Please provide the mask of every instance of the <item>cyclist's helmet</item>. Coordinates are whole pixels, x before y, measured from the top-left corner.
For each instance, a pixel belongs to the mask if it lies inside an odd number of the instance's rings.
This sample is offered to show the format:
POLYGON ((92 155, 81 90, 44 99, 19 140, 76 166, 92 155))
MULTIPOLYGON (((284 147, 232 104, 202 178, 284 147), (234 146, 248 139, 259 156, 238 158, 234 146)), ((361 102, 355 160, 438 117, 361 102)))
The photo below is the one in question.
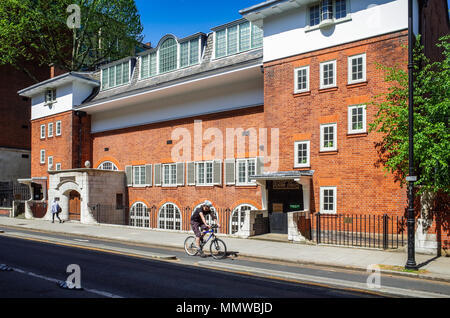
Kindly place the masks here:
POLYGON ((213 206, 211 202, 207 200, 203 203, 203 206, 206 206, 210 208, 211 210, 213 207, 213 206))

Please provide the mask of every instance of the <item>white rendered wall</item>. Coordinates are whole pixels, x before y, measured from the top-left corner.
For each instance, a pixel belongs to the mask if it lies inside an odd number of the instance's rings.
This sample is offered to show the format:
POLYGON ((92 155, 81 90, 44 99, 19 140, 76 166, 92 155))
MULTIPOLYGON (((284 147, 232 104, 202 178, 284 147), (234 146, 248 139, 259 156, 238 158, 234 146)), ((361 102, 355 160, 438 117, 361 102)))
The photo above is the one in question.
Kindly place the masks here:
MULTIPOLYGON (((309 10, 307 5, 287 12, 264 19, 264 62, 267 62, 321 49, 393 32, 408 29, 408 0, 350 0, 350 10, 351 20, 338 24, 326 29, 317 29, 310 31, 306 31, 309 20, 309 10)), ((415 22, 415 30, 417 33, 418 17, 417 0, 414 0, 415 22)))
POLYGON ((38 95, 32 98, 32 105, 31 114, 32 120, 54 115, 60 113, 72 110, 73 106, 73 95, 72 84, 67 84, 56 89, 56 103, 53 104, 52 107, 45 105, 45 97, 44 93, 38 95))
POLYGON ((128 106, 124 108, 96 113, 92 114, 92 131, 93 133, 129 127, 132 127, 146 124, 196 116, 206 114, 259 105, 264 105, 263 78, 262 77, 254 80, 225 85, 222 87, 216 87, 198 91, 194 91, 180 95, 168 97, 133 106, 128 106))
POLYGON ((82 82, 73 82, 73 106, 78 106, 82 104, 86 99, 88 97, 92 94, 93 90, 93 86, 82 82))

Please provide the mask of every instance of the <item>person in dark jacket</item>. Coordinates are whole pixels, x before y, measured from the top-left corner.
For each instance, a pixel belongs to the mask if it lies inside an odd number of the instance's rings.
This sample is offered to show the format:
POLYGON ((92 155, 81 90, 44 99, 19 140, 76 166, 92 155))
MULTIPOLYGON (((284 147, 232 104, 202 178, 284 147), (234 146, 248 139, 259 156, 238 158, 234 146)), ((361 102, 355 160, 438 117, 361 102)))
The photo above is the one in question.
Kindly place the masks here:
POLYGON ((200 246, 200 241, 203 236, 202 232, 212 228, 207 224, 206 219, 207 214, 211 216, 215 222, 216 220, 216 224, 220 229, 220 225, 217 221, 217 217, 212 210, 213 204, 209 201, 205 201, 200 207, 196 209, 192 215, 191 220, 191 227, 195 234, 196 238, 196 243, 199 255, 204 258, 205 256, 200 246))

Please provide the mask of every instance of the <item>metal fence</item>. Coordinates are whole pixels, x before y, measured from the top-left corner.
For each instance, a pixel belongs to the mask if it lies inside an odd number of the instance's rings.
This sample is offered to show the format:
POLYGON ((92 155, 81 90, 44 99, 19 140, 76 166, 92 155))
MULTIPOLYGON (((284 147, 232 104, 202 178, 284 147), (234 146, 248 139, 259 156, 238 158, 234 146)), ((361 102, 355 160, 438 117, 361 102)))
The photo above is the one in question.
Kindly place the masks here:
POLYGON ((352 215, 348 214, 336 215, 322 214, 318 213, 312 216, 312 232, 313 240, 318 244, 325 244, 347 246, 382 249, 396 249, 406 245, 406 220, 403 216, 377 215, 352 215))
POLYGON ((13 204, 13 201, 24 201, 30 199, 30 194, 29 187, 25 185, 19 184, 15 184, 12 182, 0 182, 0 207, 12 208, 13 204))

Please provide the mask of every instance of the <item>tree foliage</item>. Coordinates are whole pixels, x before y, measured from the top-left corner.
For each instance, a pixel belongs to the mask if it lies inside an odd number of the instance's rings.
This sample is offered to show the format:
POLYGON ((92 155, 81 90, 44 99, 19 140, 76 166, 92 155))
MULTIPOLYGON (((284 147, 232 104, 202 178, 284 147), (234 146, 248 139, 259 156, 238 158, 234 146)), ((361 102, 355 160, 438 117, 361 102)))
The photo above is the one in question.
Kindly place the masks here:
MULTIPOLYGON (((414 145, 415 160, 414 164, 417 177, 418 175, 419 194, 425 192, 450 194, 450 132, 449 128, 450 110, 450 36, 442 37, 438 46, 443 52, 443 57, 441 61, 432 63, 425 55, 419 39, 414 50, 414 145)), ((409 139, 408 106, 409 95, 408 82, 408 73, 405 65, 387 66, 379 65, 379 68, 385 71, 385 80, 390 86, 388 92, 375 97, 370 105, 377 107, 378 111, 375 121, 371 125, 370 130, 382 133, 384 137, 382 141, 376 145, 379 155, 379 161, 386 170, 394 174, 399 182, 404 186, 409 170, 409 139)))
POLYGON ((0 5, 0 65, 10 64, 28 73, 23 67, 23 61, 30 61, 39 65, 46 65, 53 64, 61 69, 69 71, 92 70, 98 64, 108 60, 116 60, 130 55, 142 39, 141 34, 143 30, 134 0, 1 0, 0 5), (70 29, 67 24, 68 19, 71 13, 66 10, 71 3, 80 6, 81 28, 77 29, 70 29))

